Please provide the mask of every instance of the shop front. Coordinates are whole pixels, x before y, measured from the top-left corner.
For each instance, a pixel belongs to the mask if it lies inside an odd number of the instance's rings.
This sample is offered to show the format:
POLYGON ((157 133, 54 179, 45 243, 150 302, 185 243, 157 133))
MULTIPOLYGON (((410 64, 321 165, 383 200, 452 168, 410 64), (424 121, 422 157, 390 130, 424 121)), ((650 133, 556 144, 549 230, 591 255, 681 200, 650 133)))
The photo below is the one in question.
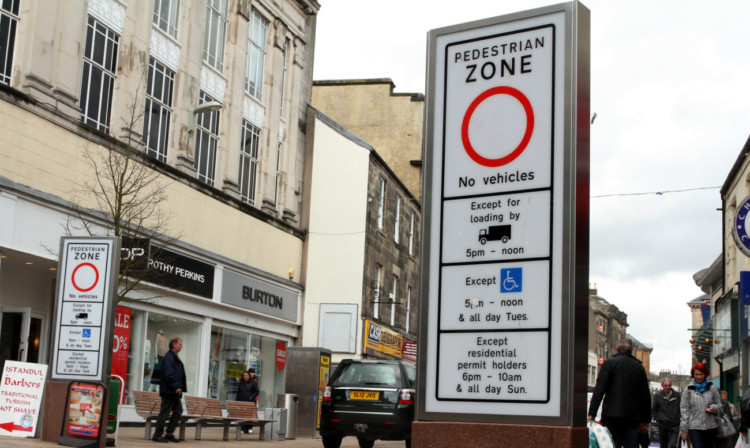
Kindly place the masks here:
MULTIPOLYGON (((284 392, 286 373, 284 363, 278 362, 279 347, 291 346, 298 337, 300 325, 301 289, 299 284, 187 244, 175 242, 157 250, 131 250, 135 247, 155 247, 157 243, 145 244, 142 240, 133 246, 123 241, 123 257, 142 256, 147 275, 137 288, 128 292, 117 305, 113 351, 112 374, 125 383, 120 421, 143 421, 134 411, 132 391, 158 391, 162 360, 172 338, 178 337, 183 340, 183 348, 179 355, 185 365, 188 395, 234 400, 241 373, 250 368, 256 369, 260 390, 259 407, 275 407, 278 395, 284 392)), ((54 251, 59 247, 61 225, 69 218, 62 207, 30 201, 19 195, 8 200, 0 194, 0 211, 12 223, 4 229, 24 228, 27 232, 6 232, 0 229, 0 365, 6 360, 46 363, 49 357, 54 304, 57 261, 54 251)))
POLYGON ((365 319, 364 324, 364 330, 365 334, 362 353, 364 358, 387 359, 392 359, 401 360, 415 365, 417 358, 417 341, 407 338, 400 334, 388 328, 369 320, 365 319))

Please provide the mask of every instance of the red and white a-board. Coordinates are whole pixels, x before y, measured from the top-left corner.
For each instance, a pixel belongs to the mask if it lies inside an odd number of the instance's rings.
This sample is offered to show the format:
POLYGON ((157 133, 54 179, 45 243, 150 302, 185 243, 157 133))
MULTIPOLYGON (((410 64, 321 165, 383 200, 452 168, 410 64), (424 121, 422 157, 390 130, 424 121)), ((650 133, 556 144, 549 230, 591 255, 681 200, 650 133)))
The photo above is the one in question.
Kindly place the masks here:
POLYGON ((33 437, 39 417, 40 404, 43 394, 48 365, 10 361, 6 361, 0 382, 0 435, 18 437, 33 437))

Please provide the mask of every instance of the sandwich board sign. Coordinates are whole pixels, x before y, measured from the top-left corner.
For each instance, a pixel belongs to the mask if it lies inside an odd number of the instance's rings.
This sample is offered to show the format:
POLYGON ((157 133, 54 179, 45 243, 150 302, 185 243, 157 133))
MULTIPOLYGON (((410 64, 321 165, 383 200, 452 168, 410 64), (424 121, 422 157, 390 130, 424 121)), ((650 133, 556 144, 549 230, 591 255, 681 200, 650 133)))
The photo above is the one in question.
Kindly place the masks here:
POLYGON ((578 3, 568 3, 431 31, 428 37, 428 85, 425 130, 425 169, 421 307, 419 388, 417 414, 419 420, 453 420, 571 425, 575 365, 587 362, 585 344, 575 340, 575 326, 586 326, 586 319, 575 322, 575 306, 588 306, 586 272, 588 247, 588 11, 578 3))

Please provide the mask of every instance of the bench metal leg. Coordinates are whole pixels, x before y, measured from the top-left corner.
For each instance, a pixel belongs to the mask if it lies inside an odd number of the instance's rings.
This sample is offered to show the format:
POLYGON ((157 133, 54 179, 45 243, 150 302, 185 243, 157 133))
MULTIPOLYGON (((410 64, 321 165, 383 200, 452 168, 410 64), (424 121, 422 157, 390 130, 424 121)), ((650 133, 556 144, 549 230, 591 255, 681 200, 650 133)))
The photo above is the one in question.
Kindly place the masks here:
POLYGON ((260 424, 259 427, 260 432, 259 433, 259 440, 265 440, 265 424, 260 424))
POLYGON ((145 439, 148 440, 151 438, 151 428, 152 424, 151 420, 146 419, 145 432, 145 439))
POLYGON ((241 432, 242 425, 237 425, 236 428, 236 440, 238 441, 242 440, 241 433, 242 435, 242 430, 241 432))
POLYGON ((201 432, 202 424, 201 422, 197 422, 196 425, 195 440, 201 440, 201 432))
POLYGON ((184 441, 185 440, 186 426, 186 421, 184 421, 180 423, 179 428, 179 439, 180 441, 184 441))
POLYGON ((223 438, 224 441, 228 441, 229 439, 229 423, 225 423, 224 425, 223 438))

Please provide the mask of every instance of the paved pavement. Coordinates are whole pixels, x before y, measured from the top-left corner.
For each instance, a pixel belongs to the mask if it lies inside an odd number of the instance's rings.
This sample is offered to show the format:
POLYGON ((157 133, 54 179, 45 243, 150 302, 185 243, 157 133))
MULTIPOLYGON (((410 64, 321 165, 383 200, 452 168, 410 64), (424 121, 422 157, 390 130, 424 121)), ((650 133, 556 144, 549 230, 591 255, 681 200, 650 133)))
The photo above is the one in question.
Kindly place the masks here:
MULTIPOLYGON (((117 447, 135 448, 251 448, 322 448, 321 438, 299 437, 285 441, 269 440, 260 441, 256 430, 254 434, 247 435, 243 434, 241 441, 234 440, 234 431, 230 431, 230 441, 222 441, 223 433, 222 428, 212 427, 202 429, 202 441, 193 440, 195 427, 188 427, 186 431, 186 440, 178 444, 164 444, 144 440, 144 426, 139 427, 121 427, 117 447)), ((0 448, 26 448, 59 447, 56 442, 47 442, 40 439, 29 439, 0 436, 0 448)), ((375 441, 375 448, 405 448, 404 441, 375 441)), ((347 437, 343 439, 342 448, 349 448, 358 447, 357 439, 353 437, 347 437)))

